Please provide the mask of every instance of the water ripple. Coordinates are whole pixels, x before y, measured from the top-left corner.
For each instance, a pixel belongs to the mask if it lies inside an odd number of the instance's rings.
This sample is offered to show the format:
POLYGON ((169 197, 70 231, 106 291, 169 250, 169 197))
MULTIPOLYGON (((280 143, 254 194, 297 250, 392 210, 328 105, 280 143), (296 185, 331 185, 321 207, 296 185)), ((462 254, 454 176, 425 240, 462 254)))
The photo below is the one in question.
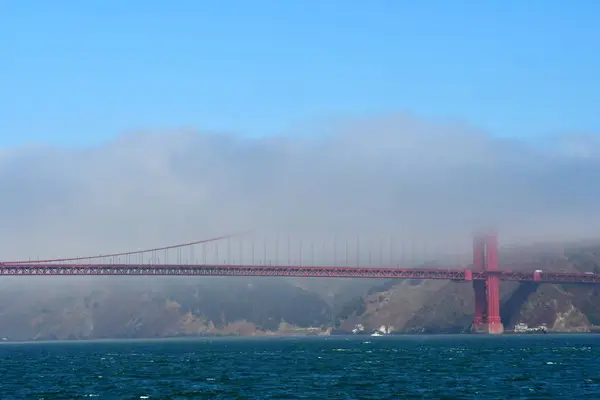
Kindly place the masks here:
POLYGON ((303 338, 231 339, 152 341, 7 344, 0 345, 2 384, 0 388, 0 399, 71 399, 75 398, 124 399, 226 399, 233 398, 256 399, 390 399, 395 398, 446 399, 567 398, 600 398, 600 358, 599 335, 555 336, 535 336, 494 338, 475 336, 432 337, 424 336, 374 338, 366 341, 362 338, 303 338))

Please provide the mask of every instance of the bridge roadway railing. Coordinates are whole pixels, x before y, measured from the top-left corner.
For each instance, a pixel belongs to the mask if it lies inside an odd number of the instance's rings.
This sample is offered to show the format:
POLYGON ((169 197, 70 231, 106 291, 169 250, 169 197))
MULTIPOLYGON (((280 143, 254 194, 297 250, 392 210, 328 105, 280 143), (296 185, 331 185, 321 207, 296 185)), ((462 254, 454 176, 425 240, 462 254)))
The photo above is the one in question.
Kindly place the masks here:
POLYGON ((272 265, 268 266, 252 265, 183 265, 173 264, 169 265, 127 264, 115 264, 111 265, 103 264, 22 264, 0 263, 0 275, 176 275, 219 276, 270 276, 275 277, 362 278, 397 279, 431 279, 464 280, 466 273, 464 269, 421 269, 357 267, 315 266, 280 266, 272 265))
POLYGON ((496 271, 481 271, 477 272, 470 269, 363 267, 331 266, 243 265, 198 265, 162 264, 158 265, 138 264, 66 264, 54 263, 48 264, 0 263, 0 275, 26 276, 31 275, 136 275, 159 276, 165 275, 210 276, 261 276, 284 277, 349 278, 402 279, 432 279, 461 281, 484 280, 491 274, 498 275, 500 280, 507 281, 567 284, 600 284, 600 274, 582 273, 547 272, 541 271, 529 272, 500 270, 496 271))

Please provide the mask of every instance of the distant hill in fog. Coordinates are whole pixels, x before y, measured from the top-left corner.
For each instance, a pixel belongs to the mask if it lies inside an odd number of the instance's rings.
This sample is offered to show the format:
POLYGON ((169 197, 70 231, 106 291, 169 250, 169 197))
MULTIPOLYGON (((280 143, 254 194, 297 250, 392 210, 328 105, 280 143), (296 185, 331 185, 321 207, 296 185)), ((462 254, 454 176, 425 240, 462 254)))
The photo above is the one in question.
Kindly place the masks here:
POLYGON ((331 307, 317 295, 293 286, 282 279, 202 278, 113 278, 62 278, 57 282, 53 277, 43 278, 11 278, 10 285, 4 284, 0 296, 0 336, 13 340, 48 339, 137 338, 149 338, 188 335, 239 334, 251 334, 257 331, 278 331, 282 322, 292 326, 325 328, 331 323, 331 307))

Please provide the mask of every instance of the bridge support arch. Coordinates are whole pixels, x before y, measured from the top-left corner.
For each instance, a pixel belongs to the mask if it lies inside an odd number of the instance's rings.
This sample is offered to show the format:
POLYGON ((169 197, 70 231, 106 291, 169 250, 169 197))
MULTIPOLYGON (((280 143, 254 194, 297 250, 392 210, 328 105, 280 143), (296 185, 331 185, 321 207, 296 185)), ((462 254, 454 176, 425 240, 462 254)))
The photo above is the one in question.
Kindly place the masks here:
POLYGON ((478 333, 502 334, 504 330, 500 316, 500 303, 498 253, 498 246, 497 235, 494 233, 486 233, 484 234, 475 234, 473 244, 473 258, 474 272, 487 272, 486 280, 473 280, 474 296, 474 319, 472 327, 472 331, 478 333))

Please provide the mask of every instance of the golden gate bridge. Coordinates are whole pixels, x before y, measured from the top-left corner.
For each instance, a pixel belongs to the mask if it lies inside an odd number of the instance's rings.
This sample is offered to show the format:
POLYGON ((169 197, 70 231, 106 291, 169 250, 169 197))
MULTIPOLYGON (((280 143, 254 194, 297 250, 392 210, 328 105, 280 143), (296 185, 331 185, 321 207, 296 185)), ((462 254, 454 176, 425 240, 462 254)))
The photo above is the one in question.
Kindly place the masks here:
POLYGON ((283 256, 288 260, 282 263, 278 239, 273 249, 267 250, 267 242, 263 241, 262 252, 258 251, 255 240, 251 241, 249 261, 243 256, 244 246, 240 240, 237 255, 237 262, 233 259, 232 238, 246 234, 247 232, 174 245, 134 251, 91 256, 34 260, 20 260, 0 262, 0 275, 9 276, 195 276, 329 278, 396 279, 435 279, 469 283, 473 286, 475 303, 473 331, 497 334, 504 332, 500 317, 500 302, 499 287, 500 281, 512 281, 531 284, 555 284, 600 285, 600 274, 588 272, 571 272, 507 270, 499 269, 498 248, 498 239, 495 231, 474 234, 472 261, 466 265, 441 268, 438 261, 420 264, 425 266, 407 268, 400 265, 395 257, 393 242, 389 242, 389 257, 384 261, 383 246, 379 246, 378 257, 374 258, 370 248, 367 255, 368 266, 361 265, 360 242, 352 249, 346 240, 342 246, 343 255, 338 257, 335 239, 333 245, 332 258, 329 265, 317 265, 315 255, 317 250, 312 242, 308 244, 308 263, 302 241, 293 249, 288 236, 283 256), (225 256, 219 255, 218 242, 227 241, 225 256), (213 244, 213 262, 209 262, 207 244, 213 244), (355 252, 353 261, 350 255, 351 250, 355 252), (176 252, 174 262, 172 251, 176 252))

